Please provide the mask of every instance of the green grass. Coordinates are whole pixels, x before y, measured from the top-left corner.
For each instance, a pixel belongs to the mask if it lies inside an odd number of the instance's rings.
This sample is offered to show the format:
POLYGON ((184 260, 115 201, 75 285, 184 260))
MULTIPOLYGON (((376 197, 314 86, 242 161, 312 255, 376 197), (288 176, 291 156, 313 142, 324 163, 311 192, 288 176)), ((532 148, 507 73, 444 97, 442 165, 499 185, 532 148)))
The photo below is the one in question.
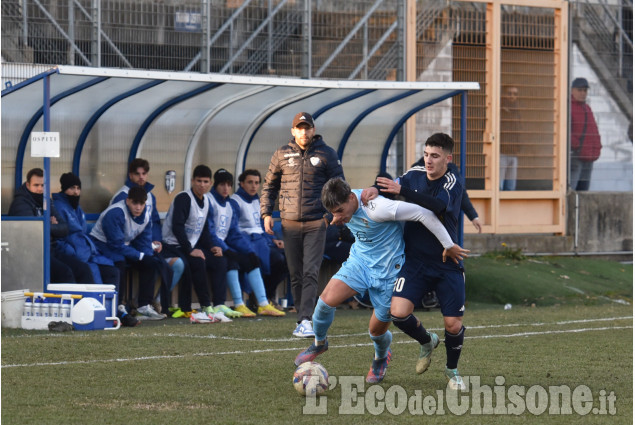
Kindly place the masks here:
MULTIPOLYGON (((572 259, 550 259, 548 264, 522 261, 518 264, 491 262, 497 260, 478 258, 466 263, 470 303, 465 315, 466 338, 459 368, 464 376, 479 377, 480 385, 508 389, 517 384, 527 390, 565 385, 572 390, 584 384, 592 391, 597 408, 600 391, 615 394, 616 415, 533 415, 527 411, 518 416, 468 413, 460 416, 453 415, 446 406, 444 415, 411 415, 408 408, 396 417, 386 410, 376 416, 365 409, 365 414, 338 414, 344 392, 339 384, 326 393, 327 416, 302 414, 306 400, 295 392, 291 383, 294 356, 311 342, 291 337, 294 318, 239 319, 227 324, 192 325, 183 319, 147 322, 136 328, 113 331, 54 333, 13 329, 2 329, 2 424, 80 424, 257 423, 291 423, 419 423, 427 421, 443 424, 469 423, 488 424, 528 423, 632 423, 632 370, 633 356, 632 306, 615 303, 610 298, 632 300, 632 267, 614 263, 595 266, 587 260, 577 266, 572 259), (586 293, 560 291, 559 275, 569 275, 568 283, 586 293), (497 300, 514 304, 512 310, 504 310, 497 300), (527 279, 538 287, 528 288, 527 279), (581 279, 588 273, 593 279, 581 279), (629 288, 622 286, 630 278, 629 288)), ((339 382, 347 376, 364 377, 371 362, 372 348, 366 330, 370 312, 338 309, 330 334, 330 350, 318 359, 339 382)), ((418 394, 430 401, 446 388, 443 373, 445 354, 443 343, 435 352, 430 370, 421 376, 413 373, 419 347, 394 328, 393 359, 384 382, 357 396, 370 398, 371 391, 393 393, 401 388, 408 397, 418 394)), ((416 313, 428 328, 441 333, 442 319, 438 310, 416 313)))

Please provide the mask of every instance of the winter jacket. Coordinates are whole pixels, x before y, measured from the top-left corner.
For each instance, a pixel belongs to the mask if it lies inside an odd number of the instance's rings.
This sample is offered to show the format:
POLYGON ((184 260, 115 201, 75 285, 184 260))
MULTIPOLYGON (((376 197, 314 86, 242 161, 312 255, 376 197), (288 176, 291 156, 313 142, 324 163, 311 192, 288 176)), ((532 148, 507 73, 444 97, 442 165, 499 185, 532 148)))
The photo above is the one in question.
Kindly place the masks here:
POLYGON ((91 239, 86 232, 87 227, 83 210, 79 206, 75 210, 71 205, 66 194, 62 192, 53 194, 54 204, 60 216, 68 223, 69 233, 66 237, 58 240, 56 246, 56 251, 62 254, 69 255, 89 264, 96 284, 101 284, 100 274, 98 265, 114 265, 112 261, 100 253, 91 239))
POLYGON ((329 179, 336 177, 344 178, 343 169, 335 151, 325 143, 320 135, 316 135, 306 151, 303 151, 294 139, 274 152, 264 182, 261 197, 261 217, 271 216, 277 198, 279 202, 280 218, 297 221, 308 221, 320 219, 324 216, 325 210, 321 202, 321 189, 329 179))
POLYGON ((584 102, 578 102, 571 97, 571 133, 570 131, 572 156, 584 162, 593 162, 599 158, 602 146, 599 131, 592 111, 589 105, 584 102), (585 128, 585 114, 586 116, 586 131, 585 128))
MULTIPOLYGON (((23 183, 17 190, 9 209, 8 215, 12 216, 31 217, 39 217, 43 216, 43 195, 31 193, 26 187, 26 183, 23 183)), ((68 235, 68 225, 57 212, 54 204, 50 202, 51 213, 57 220, 59 224, 50 224, 51 237, 56 238, 62 238, 68 235)))

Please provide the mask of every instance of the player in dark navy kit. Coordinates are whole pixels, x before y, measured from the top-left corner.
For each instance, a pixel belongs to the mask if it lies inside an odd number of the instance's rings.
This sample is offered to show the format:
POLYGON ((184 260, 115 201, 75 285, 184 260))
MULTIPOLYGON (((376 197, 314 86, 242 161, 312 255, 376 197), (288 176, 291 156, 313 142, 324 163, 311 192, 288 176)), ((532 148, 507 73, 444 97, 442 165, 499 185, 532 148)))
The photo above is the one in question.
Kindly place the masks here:
MULTIPOLYGON (((406 262, 395 283, 391 305, 391 316, 395 326, 419 342, 421 346, 416 371, 421 374, 429 368, 432 351, 439 345, 439 337, 434 333, 427 331, 413 314, 414 308, 429 291, 436 291, 444 318, 446 354, 447 358, 445 374, 451 388, 464 389, 465 385, 457 369, 464 338, 464 328, 462 322, 464 312, 465 292, 464 272, 462 262, 443 261, 443 247, 430 231, 418 223, 406 222, 404 231, 406 262)), ((446 134, 436 133, 428 138, 425 145, 424 156, 425 167, 413 167, 395 181, 383 178, 377 178, 377 186, 385 193, 400 194, 407 201, 415 203, 434 212, 444 225, 454 242, 458 242, 458 226, 463 188, 462 177, 447 165, 452 161, 453 139, 446 134)), ((377 188, 369 188, 368 193, 371 200, 377 192, 377 188)))

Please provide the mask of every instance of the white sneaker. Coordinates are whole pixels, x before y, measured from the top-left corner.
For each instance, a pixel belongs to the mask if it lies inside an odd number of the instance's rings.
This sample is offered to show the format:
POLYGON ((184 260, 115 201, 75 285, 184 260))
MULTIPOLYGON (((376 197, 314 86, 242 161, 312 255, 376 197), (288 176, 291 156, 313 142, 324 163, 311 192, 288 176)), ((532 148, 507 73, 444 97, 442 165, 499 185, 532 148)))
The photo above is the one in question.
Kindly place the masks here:
POLYGON ((312 322, 306 319, 303 319, 297 326, 293 332, 293 336, 305 338, 312 337, 316 336, 315 335, 315 334, 312 327, 312 322))
POLYGON ((208 315, 211 316, 218 321, 226 323, 227 322, 232 322, 232 319, 228 318, 222 311, 218 310, 215 312, 208 315))
POLYGON ((152 305, 148 304, 148 305, 140 307, 136 310, 139 316, 138 318, 142 320, 164 320, 167 316, 159 313, 155 311, 152 305))
POLYGON ((212 318, 207 314, 204 312, 197 312, 199 313, 195 313, 191 314, 190 318, 190 322, 193 323, 213 323, 217 321, 217 320, 212 318))

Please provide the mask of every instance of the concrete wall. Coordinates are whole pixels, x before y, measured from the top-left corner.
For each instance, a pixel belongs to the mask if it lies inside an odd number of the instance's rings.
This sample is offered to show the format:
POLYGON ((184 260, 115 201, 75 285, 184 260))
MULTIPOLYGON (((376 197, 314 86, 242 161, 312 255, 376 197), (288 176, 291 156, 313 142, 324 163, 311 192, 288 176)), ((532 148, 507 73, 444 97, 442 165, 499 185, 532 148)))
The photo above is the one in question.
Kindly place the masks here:
MULTIPOLYGON (((554 254, 561 253, 595 254, 606 253, 627 254, 632 260, 633 240, 633 194, 629 192, 570 192, 567 197, 567 234, 563 236, 527 234, 494 235, 490 234, 465 234, 464 246, 469 249, 475 254, 481 254, 502 248, 501 244, 505 243, 510 249, 520 249, 527 254, 542 253, 554 254), (578 216, 578 223, 576 227, 576 211, 578 216), (576 209, 576 195, 578 208, 576 209)), ((466 226, 471 225, 466 219, 466 226)))

